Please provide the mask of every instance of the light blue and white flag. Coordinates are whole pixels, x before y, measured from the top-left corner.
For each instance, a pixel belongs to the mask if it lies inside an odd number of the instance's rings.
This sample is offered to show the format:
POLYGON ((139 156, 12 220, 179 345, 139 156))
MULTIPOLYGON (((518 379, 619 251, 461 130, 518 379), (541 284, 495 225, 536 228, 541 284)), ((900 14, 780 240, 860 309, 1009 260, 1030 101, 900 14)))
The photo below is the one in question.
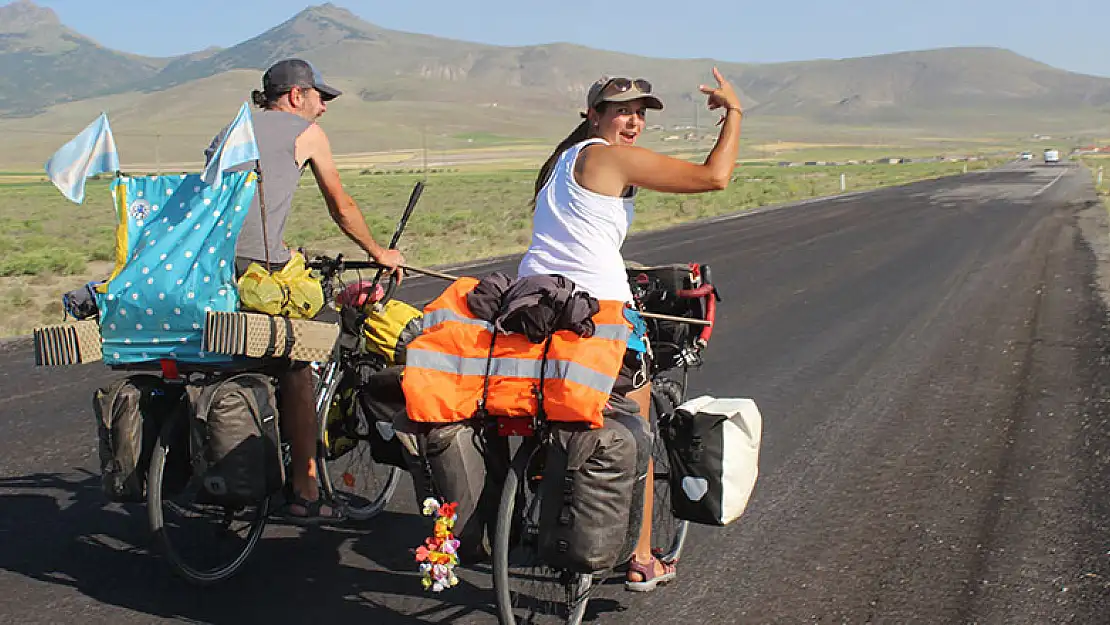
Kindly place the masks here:
POLYGON ((86 178, 101 173, 115 172, 119 170, 119 160, 116 147, 106 114, 102 114, 73 139, 60 148, 44 165, 50 181, 70 200, 79 204, 83 202, 86 178))
POLYGON ((201 178, 209 186, 219 184, 224 171, 239 164, 259 159, 259 153, 254 134, 249 105, 245 102, 241 107, 236 117, 223 134, 214 151, 208 154, 208 161, 201 178))

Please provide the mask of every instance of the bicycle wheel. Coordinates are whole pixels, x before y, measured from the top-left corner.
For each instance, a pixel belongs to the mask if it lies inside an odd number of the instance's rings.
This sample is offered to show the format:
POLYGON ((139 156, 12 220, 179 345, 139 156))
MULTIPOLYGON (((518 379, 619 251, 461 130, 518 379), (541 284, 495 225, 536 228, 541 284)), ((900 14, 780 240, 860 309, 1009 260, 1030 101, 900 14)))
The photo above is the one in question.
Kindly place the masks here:
POLYGON ((340 410, 338 393, 344 374, 343 370, 330 371, 326 369, 317 388, 318 426, 317 472, 325 495, 342 505, 348 517, 357 521, 367 520, 379 514, 390 501, 400 481, 402 469, 376 462, 371 453, 370 428, 377 425, 367 423, 364 418, 348 419, 334 412, 340 410), (332 438, 340 438, 334 445, 332 438))
POLYGON ((533 438, 523 440, 515 455, 503 486, 498 513, 493 546, 493 580, 501 625, 529 625, 548 622, 580 623, 584 615, 592 582, 591 576, 553 569, 545 564, 539 554, 540 475, 538 467, 542 465, 542 448, 533 438))
POLYGON ((148 517, 151 528, 172 568, 188 581, 201 585, 213 584, 231 576, 243 565, 264 531, 270 500, 264 500, 253 506, 234 508, 203 502, 202 476, 192 476, 188 447, 188 416, 180 415, 167 421, 163 427, 153 453, 148 473, 147 495, 148 517))
POLYGON ((665 421, 684 400, 685 388, 681 382, 662 376, 656 376, 652 382, 652 404, 653 460, 654 464, 653 481, 654 501, 652 515, 652 550, 656 557, 665 562, 677 562, 684 546, 688 530, 688 522, 674 518, 671 508, 671 494, 669 477, 670 465, 665 443, 660 433, 660 420, 665 421))

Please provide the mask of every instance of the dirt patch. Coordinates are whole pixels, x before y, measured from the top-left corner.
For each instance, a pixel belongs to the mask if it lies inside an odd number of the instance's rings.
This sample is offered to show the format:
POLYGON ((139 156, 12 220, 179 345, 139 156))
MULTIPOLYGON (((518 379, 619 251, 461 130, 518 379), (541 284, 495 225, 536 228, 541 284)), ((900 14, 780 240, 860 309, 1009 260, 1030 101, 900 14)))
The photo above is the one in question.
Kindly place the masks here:
POLYGON ((88 263, 86 271, 77 275, 62 276, 50 275, 0 277, 0 336, 13 336, 28 335, 36 327, 63 321, 62 295, 93 280, 103 280, 112 272, 113 262, 93 261, 88 263))
POLYGON ((1078 213, 1078 222, 1084 239, 1095 257, 1097 264, 1095 275, 1097 282, 1097 289, 1104 304, 1110 309, 1110 213, 1105 205, 1093 196, 1083 201, 1083 206, 1078 213))

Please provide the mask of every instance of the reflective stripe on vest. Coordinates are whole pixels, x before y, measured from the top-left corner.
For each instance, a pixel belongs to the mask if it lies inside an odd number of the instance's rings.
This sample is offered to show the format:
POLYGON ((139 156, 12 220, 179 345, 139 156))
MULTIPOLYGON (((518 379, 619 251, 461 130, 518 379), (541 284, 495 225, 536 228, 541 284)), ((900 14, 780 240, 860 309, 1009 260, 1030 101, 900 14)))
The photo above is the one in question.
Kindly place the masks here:
POLYGON ((607 394, 611 392, 614 382, 613 378, 573 362, 548 359, 544 368, 544 361, 522 358, 467 358, 431 351, 410 349, 407 353, 406 365, 460 375, 485 376, 488 362, 490 376, 540 379, 542 370, 544 380, 562 379, 569 380, 607 394))
POLYGON ((593 318, 596 332, 590 337, 581 337, 570 331, 558 331, 551 337, 544 362, 545 343, 535 344, 519 333, 493 335, 493 324, 472 316, 465 298, 479 282, 471 277, 457 281, 424 309, 423 333, 408 345, 406 369, 402 381, 409 417, 416 422, 449 423, 472 418, 480 405, 489 367, 489 393, 485 408, 493 415, 519 416, 534 415, 539 411, 538 401, 542 368, 543 411, 550 420, 586 422, 595 427, 602 426, 601 411, 608 399, 622 362, 632 328, 623 316, 623 302, 600 301, 600 310, 593 318))

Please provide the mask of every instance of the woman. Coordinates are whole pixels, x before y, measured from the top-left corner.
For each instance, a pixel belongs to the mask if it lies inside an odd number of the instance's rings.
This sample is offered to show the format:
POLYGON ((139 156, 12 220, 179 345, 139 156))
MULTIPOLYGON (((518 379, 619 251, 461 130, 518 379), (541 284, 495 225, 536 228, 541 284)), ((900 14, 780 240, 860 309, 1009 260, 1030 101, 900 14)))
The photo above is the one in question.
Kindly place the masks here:
MULTIPOLYGON (((564 275, 595 298, 633 303, 620 250, 632 221, 635 190, 639 187, 670 193, 695 193, 726 189, 737 159, 742 107, 732 87, 715 67, 713 71, 718 87, 700 86, 710 110, 724 109, 719 139, 702 165, 676 159, 634 145, 645 127, 647 109, 663 110, 663 104, 652 92, 651 84, 644 79, 602 78, 589 89, 584 121, 560 143, 542 167, 535 184, 533 239, 519 266, 519 276, 553 274, 564 275)), ((626 580, 627 590, 646 592, 675 578, 675 564, 658 561, 651 553, 652 491, 648 488, 644 501, 644 522, 626 580)), ((629 343, 629 349, 613 392, 635 400, 644 418, 649 418, 650 388, 642 319, 631 308, 627 316, 637 329, 629 343)))

